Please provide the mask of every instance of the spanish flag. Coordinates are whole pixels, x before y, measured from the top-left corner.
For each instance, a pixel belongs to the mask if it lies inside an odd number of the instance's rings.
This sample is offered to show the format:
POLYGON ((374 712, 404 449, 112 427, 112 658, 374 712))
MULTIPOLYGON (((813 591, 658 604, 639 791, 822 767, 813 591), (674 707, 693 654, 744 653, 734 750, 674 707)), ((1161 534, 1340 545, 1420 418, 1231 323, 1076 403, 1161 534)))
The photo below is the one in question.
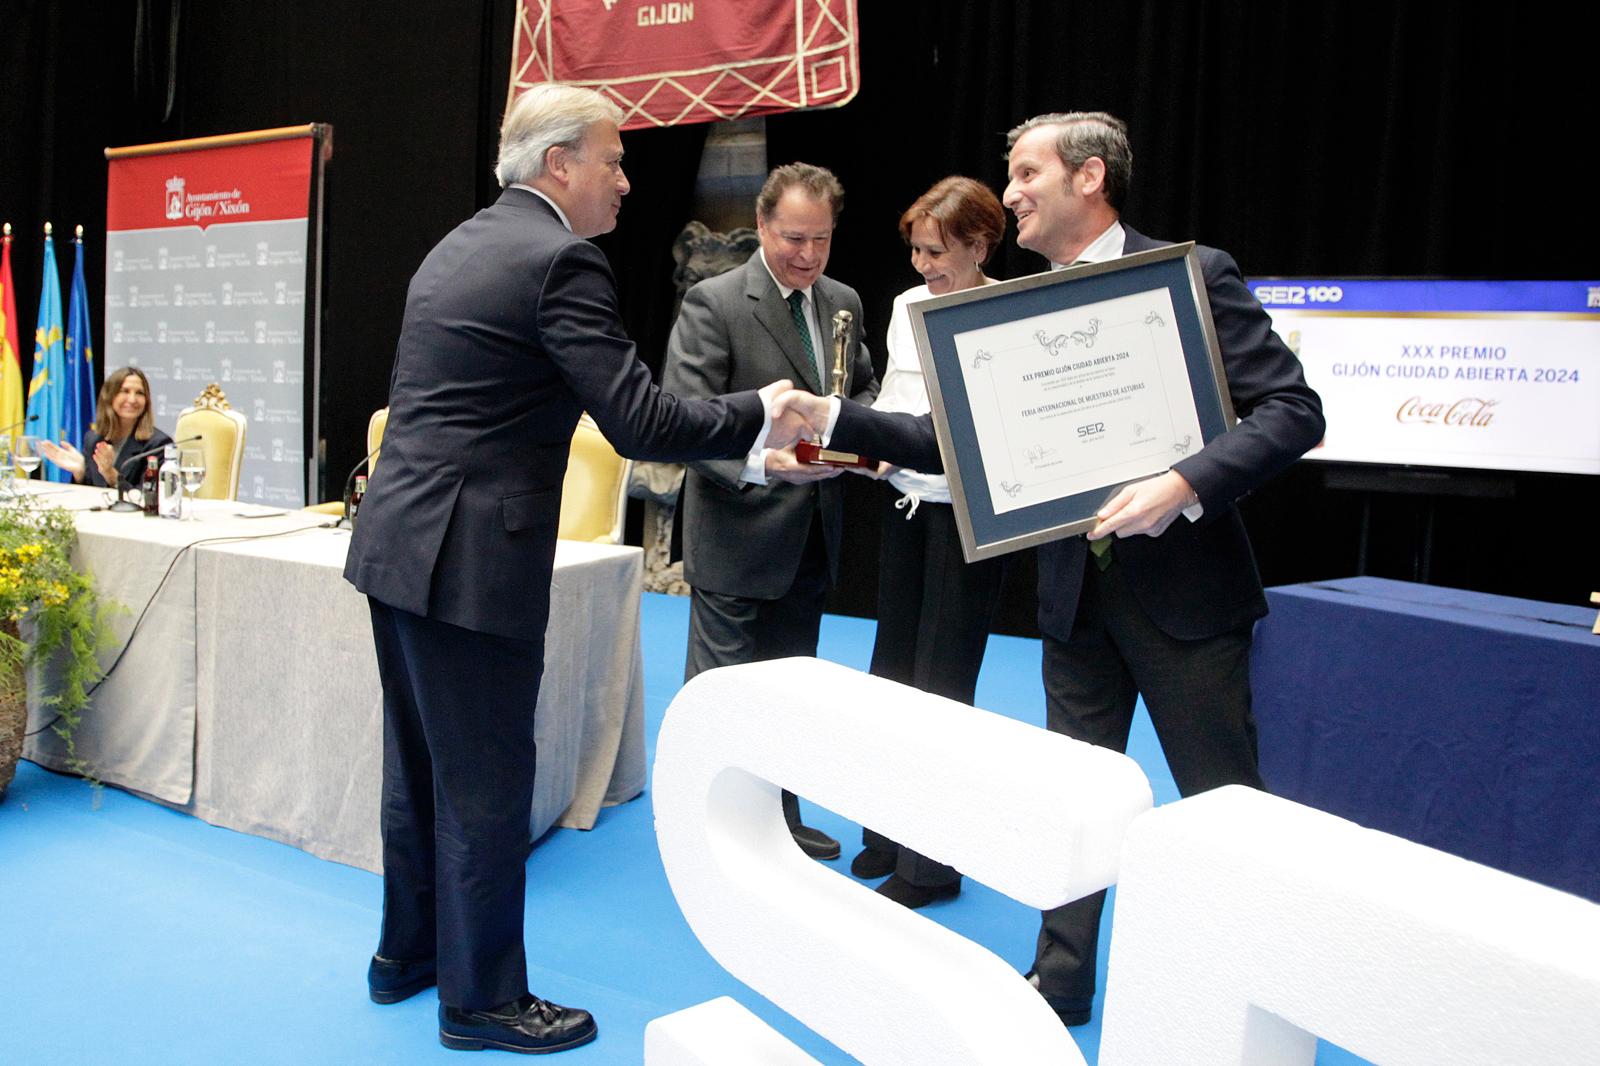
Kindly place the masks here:
POLYGON ((0 253, 0 431, 21 422, 24 418, 23 393, 14 284, 11 261, 11 228, 9 222, 4 226, 3 249, 0 253))

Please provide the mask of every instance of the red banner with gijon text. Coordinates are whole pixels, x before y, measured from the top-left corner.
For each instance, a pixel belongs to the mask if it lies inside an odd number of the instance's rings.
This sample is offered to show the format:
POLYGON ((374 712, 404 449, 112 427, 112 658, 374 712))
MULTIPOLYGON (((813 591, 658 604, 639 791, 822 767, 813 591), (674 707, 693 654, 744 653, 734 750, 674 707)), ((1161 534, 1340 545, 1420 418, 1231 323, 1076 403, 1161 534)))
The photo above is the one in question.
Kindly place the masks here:
POLYGON ((802 109, 840 106, 854 97, 859 85, 856 0, 675 0, 663 4, 620 0, 519 0, 510 92, 511 99, 536 83, 559 82, 597 89, 623 108, 625 129, 738 119, 802 109))

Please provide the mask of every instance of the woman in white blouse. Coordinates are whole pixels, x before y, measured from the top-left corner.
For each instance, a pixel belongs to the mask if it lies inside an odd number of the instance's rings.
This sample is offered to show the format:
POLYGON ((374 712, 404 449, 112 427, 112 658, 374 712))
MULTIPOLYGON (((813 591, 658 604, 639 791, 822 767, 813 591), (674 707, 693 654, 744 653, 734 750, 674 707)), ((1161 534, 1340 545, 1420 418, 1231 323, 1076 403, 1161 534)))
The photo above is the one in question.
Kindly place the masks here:
MULTIPOLYGON (((888 473, 883 504, 877 634, 870 672, 970 705, 1004 571, 1001 558, 965 564, 945 476, 880 466, 879 476, 888 473)), ((1006 222, 1000 203, 988 187, 968 177, 949 177, 938 182, 908 208, 898 225, 910 248, 910 264, 925 281, 895 298, 887 335, 887 368, 874 408, 921 415, 931 408, 909 319, 908 303, 991 282, 981 269, 1003 237, 1006 222)), ((892 874, 876 891, 913 909, 959 893, 961 875, 869 829, 863 830, 864 850, 852 861, 852 872, 863 879, 892 874)))

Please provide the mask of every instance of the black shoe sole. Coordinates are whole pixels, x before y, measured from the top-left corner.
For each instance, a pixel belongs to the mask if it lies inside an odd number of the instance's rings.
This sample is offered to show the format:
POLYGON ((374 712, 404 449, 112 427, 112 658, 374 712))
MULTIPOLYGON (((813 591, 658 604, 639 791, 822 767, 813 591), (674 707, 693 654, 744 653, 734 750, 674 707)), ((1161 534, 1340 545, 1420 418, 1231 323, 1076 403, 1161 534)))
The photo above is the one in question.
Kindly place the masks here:
POLYGON ((430 980, 425 983, 420 983, 413 986, 407 986, 397 989, 381 991, 369 988, 369 997, 372 1002, 383 1005, 390 1005, 404 1001, 434 986, 435 980, 430 980))
POLYGON ((386 989, 375 989, 369 983, 369 997, 375 1004, 388 1005, 404 1001, 436 985, 437 977, 436 972, 423 977, 419 977, 406 984, 386 989))
POLYGON ((450 1050, 477 1050, 494 1049, 526 1054, 544 1054, 558 1052, 578 1047, 593 1041, 598 1036, 598 1029, 596 1025, 582 1035, 560 1043, 537 1047, 531 1047, 480 1037, 466 1037, 448 1033, 443 1029, 438 1030, 440 1043, 450 1050))

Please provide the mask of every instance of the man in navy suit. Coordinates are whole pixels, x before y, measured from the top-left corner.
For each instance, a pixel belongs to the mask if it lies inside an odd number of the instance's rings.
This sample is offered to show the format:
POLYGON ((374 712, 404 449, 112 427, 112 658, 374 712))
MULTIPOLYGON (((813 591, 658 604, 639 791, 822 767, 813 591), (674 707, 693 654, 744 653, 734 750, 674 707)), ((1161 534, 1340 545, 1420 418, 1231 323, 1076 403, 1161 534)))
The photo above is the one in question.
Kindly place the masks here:
MULTIPOLYGON (((1053 542, 1038 549, 1040 619, 1048 728, 1085 741, 1125 750, 1137 696, 1142 694, 1181 794, 1188 795, 1232 783, 1261 787, 1248 679, 1252 627, 1268 607, 1236 502, 1318 443, 1324 428, 1319 397, 1306 385, 1299 362, 1277 336, 1228 254, 1202 246, 1198 251, 1238 425, 1158 476, 1126 485, 1098 513, 1099 523, 1086 535, 1053 542)), ((1162 246, 1121 223, 1120 212, 1133 169, 1125 124, 1104 112, 1040 115, 1011 130, 1006 205, 1017 217, 1019 245, 1045 255, 1055 267, 1106 260, 1162 246)), ((1097 939, 1104 892, 1044 913, 1031 980, 1068 1026, 1088 1022, 1095 988, 1097 939)), ((942 469, 931 421, 793 395, 778 405, 806 410, 819 433, 836 408, 829 444, 921 470, 942 469)))
POLYGON ((514 102, 503 124, 497 173, 505 190, 496 203, 457 227, 430 252, 411 282, 392 378, 382 464, 375 469, 350 548, 345 576, 369 598, 384 698, 384 915, 380 944, 369 969, 369 993, 377 1002, 397 1002, 438 983, 441 1042, 452 1048, 546 1052, 577 1046, 597 1035, 591 1015, 528 994, 523 936, 524 881, 535 766, 534 725, 563 478, 572 433, 585 409, 621 455, 660 461, 743 455, 767 443, 781 448, 794 440, 799 419, 769 426, 772 399, 788 382, 708 400, 683 401, 657 390, 619 322, 612 272, 589 238, 612 229, 629 184, 621 168, 620 110, 592 91, 543 84, 514 102))

